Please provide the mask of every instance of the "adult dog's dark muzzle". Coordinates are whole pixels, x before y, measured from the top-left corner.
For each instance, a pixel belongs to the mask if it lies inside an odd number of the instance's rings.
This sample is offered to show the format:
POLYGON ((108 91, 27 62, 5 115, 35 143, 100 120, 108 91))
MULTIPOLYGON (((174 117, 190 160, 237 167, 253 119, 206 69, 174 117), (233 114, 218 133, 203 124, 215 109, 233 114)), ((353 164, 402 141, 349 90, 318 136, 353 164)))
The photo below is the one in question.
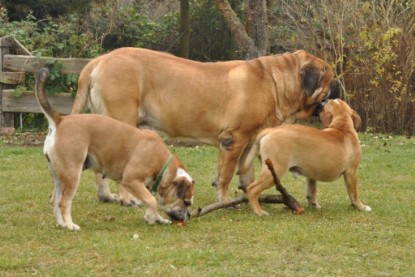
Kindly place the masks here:
POLYGON ((328 95, 325 100, 328 99, 342 99, 343 101, 343 86, 340 80, 336 79, 334 80, 333 80, 330 86, 330 91, 328 95))
POLYGON ((320 112, 323 110, 324 106, 330 98, 331 99, 343 99, 343 87, 341 81, 337 79, 335 79, 331 82, 329 91, 325 98, 323 100, 317 107, 312 116, 319 116, 320 112))
POLYGON ((313 114, 313 116, 319 116, 319 115, 323 110, 325 105, 328 101, 330 99, 325 99, 324 101, 319 104, 313 114))

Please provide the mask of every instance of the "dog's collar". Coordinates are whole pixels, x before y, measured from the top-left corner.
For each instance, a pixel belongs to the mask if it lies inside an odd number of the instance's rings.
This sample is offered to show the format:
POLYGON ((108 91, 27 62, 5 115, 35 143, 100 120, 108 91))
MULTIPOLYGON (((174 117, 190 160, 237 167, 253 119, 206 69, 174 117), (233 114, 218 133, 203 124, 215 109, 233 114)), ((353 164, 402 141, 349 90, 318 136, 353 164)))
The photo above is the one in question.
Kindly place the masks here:
POLYGON ((173 155, 170 155, 170 156, 165 163, 162 169, 158 175, 155 180, 155 183, 151 190, 153 193, 157 193, 158 188, 160 184, 165 171, 169 165, 173 157, 173 155))

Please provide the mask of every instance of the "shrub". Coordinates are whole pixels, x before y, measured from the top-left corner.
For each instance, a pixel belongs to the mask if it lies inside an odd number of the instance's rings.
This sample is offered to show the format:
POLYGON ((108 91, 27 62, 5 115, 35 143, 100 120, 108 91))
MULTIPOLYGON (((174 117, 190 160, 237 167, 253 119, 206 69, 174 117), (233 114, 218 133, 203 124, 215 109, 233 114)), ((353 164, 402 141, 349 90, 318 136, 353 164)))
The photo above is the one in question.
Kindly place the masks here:
POLYGON ((415 98, 415 77, 413 67, 415 60, 415 40, 413 34, 415 27, 415 21, 413 17, 415 9, 408 1, 390 1, 384 0, 371 2, 355 0, 342 0, 338 1, 320 0, 310 4, 300 0, 292 1, 281 1, 276 18, 284 22, 287 27, 283 30, 290 39, 283 46, 289 49, 304 48, 325 59, 331 61, 338 78, 342 79, 347 92, 347 99, 363 118, 363 128, 371 127, 374 131, 406 133, 412 134, 414 130, 415 98))

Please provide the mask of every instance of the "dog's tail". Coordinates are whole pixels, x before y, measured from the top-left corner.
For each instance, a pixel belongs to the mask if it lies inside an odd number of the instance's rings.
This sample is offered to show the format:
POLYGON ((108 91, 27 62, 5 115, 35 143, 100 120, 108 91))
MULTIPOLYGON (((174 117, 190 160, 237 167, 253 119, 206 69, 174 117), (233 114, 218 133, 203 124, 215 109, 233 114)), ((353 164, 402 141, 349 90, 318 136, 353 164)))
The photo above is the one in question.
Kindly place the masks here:
POLYGON ((50 71, 46 68, 41 68, 38 72, 38 74, 36 80, 35 92, 37 100, 50 125, 54 125, 55 126, 60 122, 61 118, 61 116, 55 111, 52 108, 47 100, 44 89, 45 89, 45 82, 49 72, 50 71))
POLYGON ((256 138, 255 141, 249 150, 242 162, 237 173, 235 174, 239 175, 243 174, 248 171, 248 170, 254 161, 258 156, 259 150, 260 152, 260 147, 261 139, 271 131, 271 129, 265 129, 259 133, 256 138))
POLYGON ((83 113, 87 105, 89 97, 90 85, 90 76, 93 69, 95 65, 91 60, 83 69, 80 74, 79 77, 78 84, 78 88, 77 92, 71 112, 71 114, 78 114, 83 113))

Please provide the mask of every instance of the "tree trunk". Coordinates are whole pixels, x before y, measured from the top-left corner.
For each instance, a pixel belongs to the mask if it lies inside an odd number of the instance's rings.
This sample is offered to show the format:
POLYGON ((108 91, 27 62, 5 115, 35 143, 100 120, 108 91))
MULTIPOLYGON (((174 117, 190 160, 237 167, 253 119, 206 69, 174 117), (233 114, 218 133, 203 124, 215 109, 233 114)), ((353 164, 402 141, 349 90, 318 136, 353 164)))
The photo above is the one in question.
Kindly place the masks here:
POLYGON ((242 52, 246 59, 250 59, 255 58, 259 56, 256 48, 254 42, 251 37, 249 37, 244 26, 240 21, 227 0, 215 0, 216 5, 223 15, 224 19, 228 26, 236 41, 238 50, 242 52))
MULTIPOLYGON (((230 32, 230 36, 229 53, 229 58, 232 60, 240 59, 241 57, 241 53, 239 53, 239 50, 237 46, 235 38, 232 32, 230 32)), ((230 3, 231 7, 234 11, 237 10, 240 5, 242 0, 230 0, 230 3)))
POLYGON ((266 0, 248 0, 248 4, 245 11, 246 15, 246 29, 248 34, 252 39, 257 49, 258 56, 263 56, 269 54, 268 32, 267 29, 267 9, 266 0))
POLYGON ((179 30, 180 36, 180 56, 184 58, 189 58, 189 52, 190 30, 189 9, 189 0, 180 0, 180 26, 179 30))

